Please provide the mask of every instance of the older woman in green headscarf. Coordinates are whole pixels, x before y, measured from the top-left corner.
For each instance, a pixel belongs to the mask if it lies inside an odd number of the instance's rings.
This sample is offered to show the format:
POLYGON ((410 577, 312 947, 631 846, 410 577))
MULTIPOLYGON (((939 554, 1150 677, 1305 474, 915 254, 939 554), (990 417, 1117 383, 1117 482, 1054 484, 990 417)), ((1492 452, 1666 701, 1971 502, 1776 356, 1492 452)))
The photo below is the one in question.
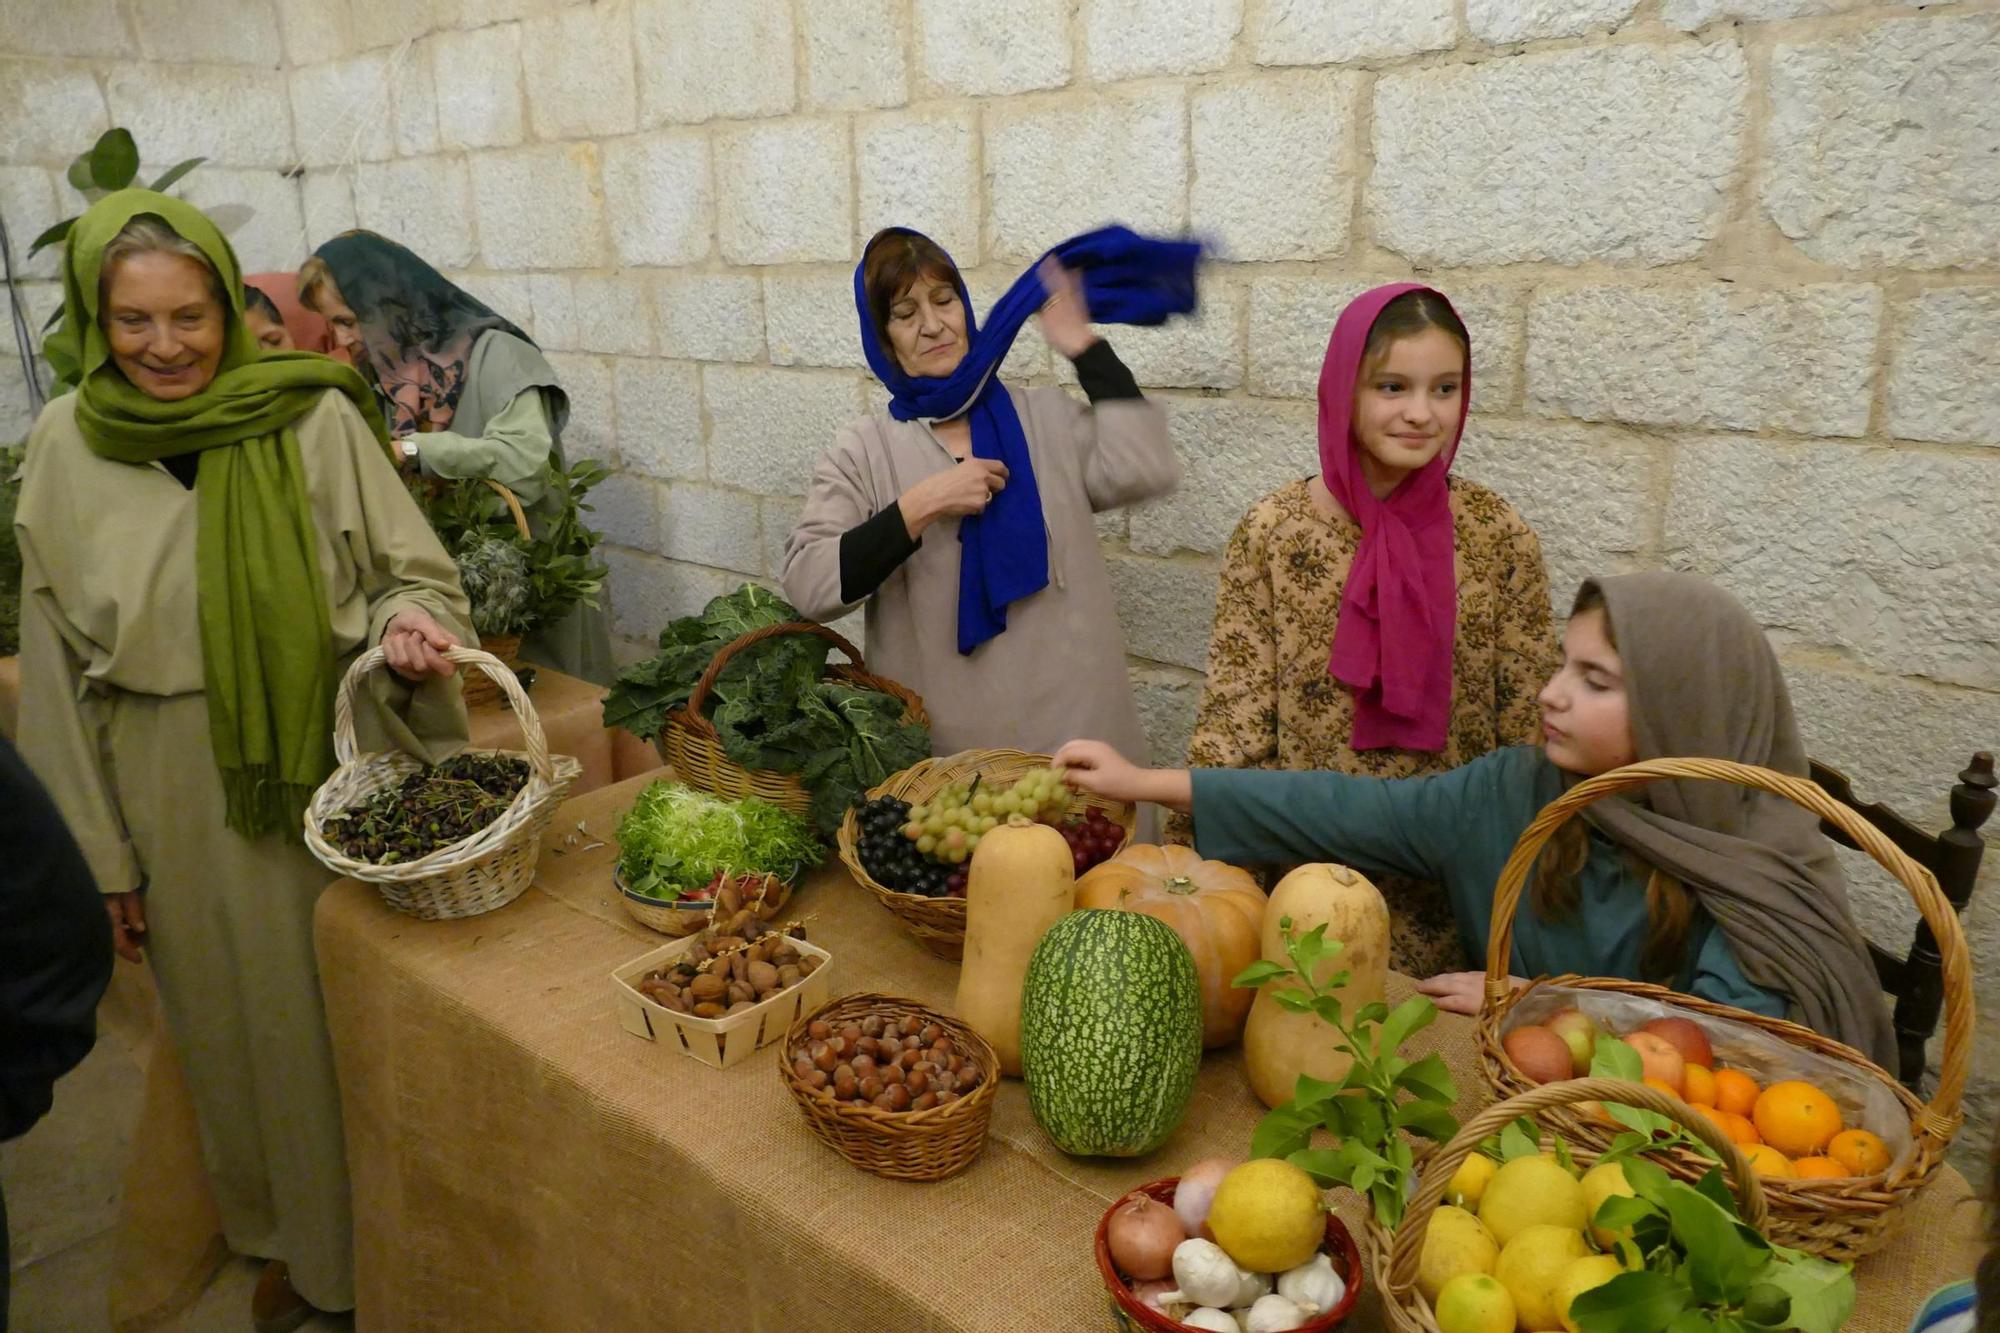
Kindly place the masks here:
POLYGON ((395 674, 379 673, 357 712, 364 749, 394 745, 434 759, 463 741, 466 717, 443 650, 461 640, 470 616, 453 565, 398 479, 372 393, 353 369, 307 353, 262 353, 245 323, 238 260, 211 222, 188 203, 130 189, 101 199, 71 229, 64 265, 65 321, 50 350, 81 367, 80 390, 49 403, 30 437, 16 523, 23 557, 21 749, 47 785, 87 855, 126 959, 148 948, 168 1022, 184 1059, 228 1241, 235 1251, 271 1260, 254 1311, 263 1329, 352 1304, 351 1226, 337 1092, 314 961, 311 911, 329 876, 300 844, 303 806, 335 766, 330 736, 335 686, 349 660, 379 642, 395 674))

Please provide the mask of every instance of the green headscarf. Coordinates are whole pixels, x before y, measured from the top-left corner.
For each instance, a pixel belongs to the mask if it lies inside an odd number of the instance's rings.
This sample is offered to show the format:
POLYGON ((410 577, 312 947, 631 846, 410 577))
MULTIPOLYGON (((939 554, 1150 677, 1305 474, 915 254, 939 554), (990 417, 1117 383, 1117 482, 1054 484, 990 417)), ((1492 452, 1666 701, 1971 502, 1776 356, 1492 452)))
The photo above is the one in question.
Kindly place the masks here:
POLYGON ((387 448, 387 438, 372 393, 354 369, 313 353, 263 353, 242 319, 244 301, 239 264, 226 239, 197 208, 163 194, 132 188, 106 196, 80 217, 68 234, 64 268, 65 320, 50 342, 82 368, 75 419, 89 447, 102 457, 138 465, 197 451, 197 597, 212 748, 226 794, 228 826, 250 838, 277 829, 298 838, 305 805, 334 766, 331 737, 335 676, 327 592, 316 554, 316 535, 294 423, 332 387, 349 396, 387 448), (104 251, 134 217, 155 216, 208 257, 226 295, 224 350, 215 379, 199 393, 177 401, 155 400, 129 382, 115 365, 98 317, 104 251))

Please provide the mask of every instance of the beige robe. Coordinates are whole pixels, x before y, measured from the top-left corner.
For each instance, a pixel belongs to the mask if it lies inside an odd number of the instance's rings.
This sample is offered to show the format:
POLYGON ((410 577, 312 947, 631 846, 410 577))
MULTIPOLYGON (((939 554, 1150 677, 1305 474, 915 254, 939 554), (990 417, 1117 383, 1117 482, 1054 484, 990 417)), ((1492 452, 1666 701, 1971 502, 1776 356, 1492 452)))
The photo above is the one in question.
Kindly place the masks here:
MULTIPOLYGON (((52 792, 106 894, 146 888, 147 946, 169 1025, 184 1061, 227 1239, 237 1253, 287 1260, 298 1292, 324 1310, 352 1307, 352 1233, 335 1074, 319 990, 312 937, 313 902, 333 877, 294 837, 247 840, 225 828, 222 787, 211 755, 195 594, 196 496, 161 466, 115 463, 91 452, 74 424, 74 395, 51 402, 30 437, 17 524, 23 554, 21 750, 52 792)), ((469 640, 469 613, 452 564, 352 404, 331 390, 296 422, 329 602, 334 653, 342 670, 404 609, 420 608, 469 640)), ((396 745, 435 759, 463 744, 466 720, 456 681, 435 680, 413 690, 383 671, 356 702, 357 732, 362 751, 396 745)))
MULTIPOLYGON (((868 668, 918 691, 930 713, 934 753, 1005 746, 1042 754, 1075 737, 1103 738, 1136 758, 1147 750, 1126 666, 1124 638, 1105 561, 1099 549, 1093 514, 1167 493, 1181 475, 1162 409, 1143 399, 1111 399, 1087 407, 1059 388, 1009 388, 1025 431, 1044 510, 1051 580, 1043 590, 1008 607, 1006 631, 964 657, 956 649, 960 557, 957 518, 940 519, 924 532, 920 547, 864 602, 868 668)), ((884 412, 848 425, 818 461, 808 496, 787 550, 781 578, 786 597, 808 617, 830 621, 854 609, 840 600, 840 534, 896 501, 912 485, 955 464, 952 456, 924 422, 897 422, 884 412)))

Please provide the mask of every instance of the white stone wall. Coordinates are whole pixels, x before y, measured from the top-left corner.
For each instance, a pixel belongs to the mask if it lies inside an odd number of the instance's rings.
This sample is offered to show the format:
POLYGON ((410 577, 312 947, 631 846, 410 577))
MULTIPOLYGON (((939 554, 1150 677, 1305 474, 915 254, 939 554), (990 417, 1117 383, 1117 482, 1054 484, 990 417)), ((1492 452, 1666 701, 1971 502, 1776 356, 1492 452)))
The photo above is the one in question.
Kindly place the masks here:
MULTIPOLYGON (((257 210, 236 237, 251 267, 287 265, 340 227, 371 225, 407 240, 532 332, 552 354, 576 401, 569 446, 619 465, 597 508, 612 545, 614 619, 629 648, 744 578, 773 580, 813 457, 843 422, 881 400, 856 347, 848 275, 868 234, 891 221, 923 227, 953 251, 985 303, 1034 255, 1072 231, 1109 220, 1201 233, 1215 248, 1199 320, 1112 338, 1167 408, 1189 477, 1179 494, 1104 520, 1105 549, 1126 613, 1135 684, 1158 754, 1180 751, 1198 699, 1217 559, 1244 505, 1315 464, 1313 390, 1332 317, 1362 286, 1417 275, 1452 293, 1475 333, 1475 415, 1460 467, 1506 494, 1543 535, 1559 603, 1588 572, 1666 566, 1707 572, 1752 605, 1781 646, 1814 752, 1858 775, 1865 791, 1937 822, 1945 786, 1970 750, 2000 743, 2000 248, 2000 0, 1396 0, 269 0, 0 0, 0 205, 17 248, 75 201, 60 168, 105 125, 126 123, 155 162, 207 153, 190 196, 257 210)), ((1912 916, 1893 890, 1864 875, 1856 898, 1879 938, 1901 944, 1912 916)), ((2000 851, 1967 923, 1981 953, 2000 949, 2000 851)), ((1049 384, 1074 380, 1030 333, 1006 373, 1049 384)), ((2000 971, 1984 968, 1982 1049, 2000 1050, 2000 971)), ((1989 1124, 2000 1101, 2000 1067, 1974 1077, 1974 1119, 1989 1124)), ((55 302, 46 255, 26 267, 31 318, 55 302)), ((0 434, 25 428, 20 384, 0 375, 0 434)))

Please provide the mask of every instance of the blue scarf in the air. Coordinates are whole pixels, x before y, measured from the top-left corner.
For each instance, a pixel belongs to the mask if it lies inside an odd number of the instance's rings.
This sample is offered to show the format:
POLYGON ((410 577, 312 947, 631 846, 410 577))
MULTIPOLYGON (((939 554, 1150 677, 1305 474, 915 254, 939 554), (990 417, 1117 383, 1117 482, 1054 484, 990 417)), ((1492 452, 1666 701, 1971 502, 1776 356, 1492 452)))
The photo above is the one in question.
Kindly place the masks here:
MULTIPOLYGON (((986 327, 978 327, 963 281, 954 267, 953 279, 965 309, 968 352, 947 378, 907 376, 873 324, 864 286, 865 252, 853 275, 862 345, 870 367, 892 394, 889 411, 896 420, 966 418, 971 426, 971 455, 1003 463, 1009 478, 982 513, 960 519, 961 567, 957 636, 959 653, 968 654, 1006 629, 1006 607, 1043 589, 1049 581, 1048 549, 1042 507, 1023 426, 997 371, 1022 326, 1048 299, 1035 267, 1031 265, 992 308, 986 327)), ((1116 226, 1077 236, 1049 252, 1078 273, 1093 322, 1152 325, 1196 308, 1196 270, 1202 247, 1197 242, 1156 240, 1116 226)))

